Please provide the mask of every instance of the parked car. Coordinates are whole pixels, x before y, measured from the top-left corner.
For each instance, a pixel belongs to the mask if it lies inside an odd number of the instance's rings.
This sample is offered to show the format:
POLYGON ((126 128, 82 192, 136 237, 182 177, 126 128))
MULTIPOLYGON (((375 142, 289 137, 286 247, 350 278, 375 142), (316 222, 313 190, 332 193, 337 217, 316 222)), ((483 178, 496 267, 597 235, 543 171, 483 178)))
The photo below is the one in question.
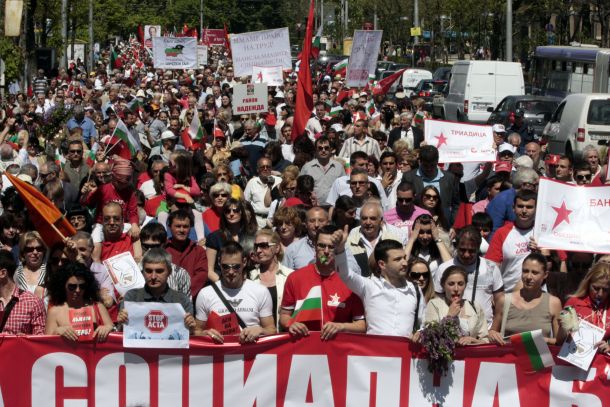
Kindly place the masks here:
POLYGON ((448 93, 450 84, 448 81, 442 88, 439 92, 434 95, 432 101, 432 114, 433 118, 440 119, 444 119, 444 100, 448 93))
POLYGON ((552 114, 561 101, 560 98, 548 96, 516 95, 514 96, 510 95, 503 99, 495 109, 490 107, 488 111, 492 113, 486 123, 491 125, 500 123, 507 127, 514 123, 514 116, 517 111, 521 111, 524 115, 524 122, 533 130, 536 135, 541 136, 546 124, 550 119, 552 114))
POLYGON ((443 80, 448 81, 450 77, 452 67, 439 67, 434 71, 432 80, 443 80))
POLYGON ((563 99, 553 113, 543 132, 543 141, 548 142, 547 152, 554 154, 564 154, 574 157, 578 157, 585 146, 591 143, 597 147, 610 145, 610 94, 570 94, 563 99))
POLYGON ((412 95, 414 90, 417 86, 421 80, 432 80, 432 74, 430 71, 423 69, 407 69, 402 75, 402 79, 401 81, 404 91, 409 98, 412 95))
POLYGON ((411 95, 411 99, 422 98, 425 102, 424 109, 427 111, 432 112, 432 105, 433 99, 436 94, 441 93, 447 84, 447 80, 421 80, 414 90, 411 95))
POLYGON ((512 62, 476 60, 478 61, 457 61, 452 67, 449 90, 444 102, 444 116, 447 120, 454 121, 485 123, 490 115, 488 108, 496 106, 503 98, 509 95, 524 95, 524 82, 521 64, 512 62))

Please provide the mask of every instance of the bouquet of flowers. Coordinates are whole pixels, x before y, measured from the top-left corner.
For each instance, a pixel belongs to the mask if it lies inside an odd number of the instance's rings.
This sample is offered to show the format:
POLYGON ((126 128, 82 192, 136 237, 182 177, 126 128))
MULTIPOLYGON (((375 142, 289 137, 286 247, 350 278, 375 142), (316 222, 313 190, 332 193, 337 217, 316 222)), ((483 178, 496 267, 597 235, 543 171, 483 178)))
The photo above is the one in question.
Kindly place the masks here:
POLYGON ((458 318, 448 316, 439 321, 434 321, 426 323, 421 333, 421 342, 427 352, 428 370, 432 373, 437 373, 443 375, 449 370, 449 366, 453 360, 456 344, 461 334, 461 331, 458 318))

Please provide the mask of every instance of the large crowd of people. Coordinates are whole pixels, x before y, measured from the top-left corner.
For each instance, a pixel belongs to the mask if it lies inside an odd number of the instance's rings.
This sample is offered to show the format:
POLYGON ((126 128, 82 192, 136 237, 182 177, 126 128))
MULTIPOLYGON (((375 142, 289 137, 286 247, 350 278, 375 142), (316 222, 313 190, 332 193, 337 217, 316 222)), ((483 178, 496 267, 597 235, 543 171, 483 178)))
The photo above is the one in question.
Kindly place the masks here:
MULTIPOLYGON (((491 343, 503 345, 510 334, 541 329, 548 344, 559 344, 565 336, 558 321, 562 305, 572 305, 579 316, 610 333, 610 256, 592 253, 555 251, 539 248, 533 234, 539 178, 544 176, 580 185, 606 183, 599 152, 593 145, 585 149, 582 161, 545 153, 545 147, 516 114, 513 126, 493 125, 497 162, 439 165, 439 151, 424 141, 423 124, 429 117, 421 101, 400 89, 392 96, 345 88, 343 77, 316 65, 313 76, 313 110, 303 133, 292 138, 297 75, 286 72, 283 86, 269 87, 268 111, 257 114, 234 114, 231 89, 249 78, 235 78, 230 57, 224 48, 211 48, 208 65, 198 70, 157 70, 139 44, 131 42, 118 45, 119 59, 110 67, 110 54, 104 53, 94 69, 87 70, 77 63, 53 73, 37 72, 27 93, 9 93, 0 112, 0 169, 38 188, 67 218, 77 233, 50 247, 29 215, 25 202, 6 176, 2 177, 0 229, 0 304, 3 311, 0 331, 7 334, 52 334, 76 341, 82 333, 69 324, 73 310, 91 306, 94 330, 90 338, 101 341, 130 320, 124 301, 180 303, 186 312, 184 323, 193 335, 206 336, 218 344, 234 333, 242 344, 282 331, 298 337, 318 330, 325 341, 342 332, 402 336, 418 341, 420 328, 427 322, 449 317, 458 318, 461 331, 460 345, 491 343), (144 275, 145 287, 119 294, 102 262, 124 252, 130 252, 144 275), (184 136, 196 116, 206 135, 191 147, 184 136), (135 142, 134 151, 115 133, 124 124, 135 142), (472 222, 459 222, 465 210, 472 222)), ((609 353, 610 345, 601 341, 599 351, 609 353)))

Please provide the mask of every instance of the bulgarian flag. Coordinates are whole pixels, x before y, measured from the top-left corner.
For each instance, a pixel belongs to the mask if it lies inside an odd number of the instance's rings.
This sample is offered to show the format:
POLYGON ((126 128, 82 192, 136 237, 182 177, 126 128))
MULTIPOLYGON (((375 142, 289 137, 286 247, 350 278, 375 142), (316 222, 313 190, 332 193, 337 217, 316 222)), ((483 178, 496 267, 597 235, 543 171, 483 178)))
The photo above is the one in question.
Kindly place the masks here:
POLYGON ((205 134, 199 118, 198 114, 195 112, 188 128, 183 131, 182 136, 183 145, 187 149, 195 150, 200 148, 203 143, 203 139, 205 134))
POLYGON ((338 75, 345 76, 348 63, 348 58, 345 58, 345 59, 339 62, 333 66, 333 69, 334 75, 338 75))
POLYGON ((321 45, 321 40, 323 29, 323 24, 320 24, 320 25, 315 35, 315 37, 312 43, 311 54, 312 58, 316 59, 319 57, 321 45))
POLYGON ((322 309, 321 290, 321 286, 315 286, 310 289, 305 299, 296 301, 295 310, 292 315, 289 324, 296 322, 313 321, 322 321, 322 309))
POLYGON ((373 99, 371 99, 368 103, 366 107, 367 111, 367 115, 368 113, 369 117, 373 117, 375 114, 377 110, 376 109, 375 104, 373 99))
POLYGON ((340 106, 334 106, 336 107, 332 107, 330 111, 330 116, 332 117, 336 117, 340 116, 343 110, 344 109, 340 106))
POLYGON ((107 149, 107 154, 113 149, 118 148, 119 150, 114 153, 126 159, 131 159, 135 157, 140 147, 139 141, 135 139, 123 121, 120 119, 112 135, 112 138, 120 140, 107 149), (120 145, 122 141, 123 145, 120 145))
POLYGON ((541 330, 534 330, 536 331, 524 332, 510 336, 510 340, 518 354, 527 354, 530 363, 526 366, 524 366, 527 370, 532 369, 536 371, 544 369, 555 365, 552 355, 547 344, 544 340, 541 330))
POLYGON ((143 103, 142 102, 138 97, 134 97, 127 105, 127 108, 132 112, 137 114, 141 109, 143 107, 143 103))
POLYGON ((99 150, 100 146, 96 141, 94 144, 87 154, 86 159, 86 163, 89 168, 93 167, 96 161, 96 152, 99 150))

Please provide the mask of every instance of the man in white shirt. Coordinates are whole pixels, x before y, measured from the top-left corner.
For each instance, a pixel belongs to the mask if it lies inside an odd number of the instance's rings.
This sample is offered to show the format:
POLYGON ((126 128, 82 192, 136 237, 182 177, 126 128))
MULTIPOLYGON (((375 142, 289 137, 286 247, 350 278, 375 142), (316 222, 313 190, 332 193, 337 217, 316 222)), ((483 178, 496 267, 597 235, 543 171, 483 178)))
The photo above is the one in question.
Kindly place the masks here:
POLYGON ((272 163, 270 159, 266 158, 260 158, 257 163, 258 176, 252 178, 248 182, 244 191, 244 199, 251 203, 256 215, 256 219, 260 229, 266 227, 266 221, 270 204, 265 203, 265 195, 268 189, 276 186, 281 182, 281 178, 271 175, 272 167, 272 163))
POLYGON ((367 324, 367 334, 371 334, 412 337, 414 332, 418 329, 424 312, 424 301, 420 288, 407 280, 407 256, 401 243, 391 239, 381 240, 375 247, 374 253, 378 271, 368 279, 352 271, 348 266, 345 250, 345 245, 348 227, 343 231, 337 231, 332 236, 332 240, 335 247, 336 265, 339 275, 348 288, 360 297, 364 305, 367 324))
POLYGON ((322 128, 321 121, 325 119, 326 113, 326 105, 322 102, 318 102, 315 106, 315 116, 310 118, 307 122, 306 126, 306 130, 308 131, 309 136, 313 139, 315 135, 322 132, 322 128))
POLYGON ((276 334, 276 329, 273 317, 272 301, 271 296, 267 288, 246 278, 244 267, 246 260, 243 249, 239 243, 231 241, 225 244, 220 251, 220 265, 222 272, 221 279, 212 286, 208 286, 202 289, 197 296, 195 304, 197 324, 202 328, 208 328, 203 331, 203 335, 211 337, 215 342, 220 343, 224 341, 223 332, 228 335, 228 331, 219 331, 220 326, 229 326, 228 329, 238 331, 240 343, 249 343, 256 342, 260 336, 276 334), (220 322, 215 324, 212 320, 220 322))

